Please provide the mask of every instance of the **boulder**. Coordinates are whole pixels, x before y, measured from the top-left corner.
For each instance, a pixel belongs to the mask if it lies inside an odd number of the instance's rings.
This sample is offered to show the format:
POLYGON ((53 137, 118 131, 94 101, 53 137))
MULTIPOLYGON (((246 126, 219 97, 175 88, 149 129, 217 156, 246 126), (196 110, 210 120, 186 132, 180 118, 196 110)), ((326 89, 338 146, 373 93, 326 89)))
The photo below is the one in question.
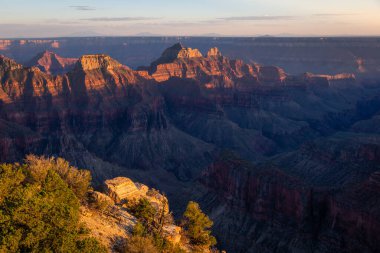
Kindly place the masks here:
POLYGON ((140 192, 133 181, 131 179, 123 177, 118 177, 113 179, 107 180, 105 182, 105 191, 108 196, 114 200, 116 204, 120 204, 123 200, 140 199, 140 192))
POLYGON ((171 242, 171 243, 176 244, 180 243, 181 237, 181 231, 182 231, 181 227, 174 225, 167 225, 163 227, 163 232, 166 239, 171 242))
POLYGON ((154 207, 158 210, 160 210, 164 204, 165 213, 169 213, 169 207, 167 198, 156 190, 155 189, 151 189, 147 186, 143 184, 139 183, 134 183, 131 179, 124 177, 119 177, 105 181, 105 191, 108 196, 117 204, 121 204, 125 201, 137 201, 142 198, 146 198, 151 204, 154 207))
POLYGON ((89 195, 90 202, 97 203, 103 202, 105 201, 109 203, 110 205, 114 205, 115 203, 113 199, 112 199, 108 196, 107 195, 97 191, 92 191, 94 192, 90 192, 89 195))

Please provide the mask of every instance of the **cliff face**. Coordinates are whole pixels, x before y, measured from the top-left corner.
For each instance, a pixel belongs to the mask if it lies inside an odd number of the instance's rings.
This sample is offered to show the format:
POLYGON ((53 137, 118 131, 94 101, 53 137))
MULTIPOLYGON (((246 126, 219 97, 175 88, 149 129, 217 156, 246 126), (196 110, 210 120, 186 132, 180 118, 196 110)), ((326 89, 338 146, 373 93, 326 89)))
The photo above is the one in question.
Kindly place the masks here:
POLYGON ((22 65, 21 65, 17 63, 13 60, 9 58, 2 55, 0 55, 0 72, 3 76, 4 74, 4 72, 9 71, 20 69, 22 68, 22 65))
MULTIPOLYGON (((207 157, 202 155, 211 151, 211 145, 195 139, 171 126, 165 114, 165 102, 152 81, 105 55, 88 55, 80 58, 72 71, 64 75, 52 76, 42 72, 37 68, 24 68, 8 59, 4 58, 6 63, 2 64, 2 84, 0 91, 2 101, 0 107, 2 118, 7 122, 26 127, 31 132, 41 137, 34 153, 66 154, 67 149, 78 150, 87 149, 107 160, 110 159, 122 166, 142 168, 155 168, 172 170, 177 176, 186 180, 199 172, 200 167, 206 165, 207 157), (188 161, 193 160, 180 168, 176 165, 184 160, 188 161), (203 157, 195 161, 195 156, 203 157)), ((8 154, 7 158, 22 159, 21 153, 27 149, 23 148, 12 155, 8 154)), ((5 138, 1 145, 5 150, 9 145, 5 138)))
POLYGON ((37 67, 42 71, 46 73, 54 75, 67 73, 68 72, 73 69, 78 59, 74 58, 64 58, 54 53, 49 51, 45 51, 45 52, 39 54, 30 61, 27 65, 28 66, 32 66, 37 67))
POLYGON ((299 76, 288 76, 283 69, 273 66, 263 66, 257 63, 247 64, 240 60, 232 60, 223 56, 219 49, 215 47, 210 49, 205 58, 198 50, 184 47, 180 44, 177 44, 166 50, 159 59, 152 63, 150 67, 141 67, 140 71, 148 71, 157 82, 164 82, 172 78, 184 78, 193 79, 199 81, 203 87, 209 89, 222 88, 233 89, 252 92, 258 86, 302 86, 306 85, 323 86, 328 86, 335 82, 343 81, 341 82, 355 81, 355 75, 351 74, 323 75, 316 75, 309 73, 299 76))
MULTIPOLYGON (((99 92, 103 94, 103 96, 109 96, 116 97, 118 96, 125 97, 125 91, 126 87, 137 83, 144 84, 145 80, 132 70, 106 55, 87 55, 81 57, 78 61, 72 72, 68 73, 69 83, 75 84, 84 85, 83 90, 88 93, 93 92, 99 92)), ((72 89, 80 88, 73 85, 72 89)))
POLYGON ((336 192, 325 188, 314 188, 298 179, 289 176, 275 168, 259 168, 235 157, 225 155, 210 166, 200 181, 208 188, 207 199, 212 199, 210 191, 215 194, 217 201, 209 206, 212 217, 215 221, 217 231, 224 231, 216 235, 224 241, 233 240, 233 244, 226 245, 227 250, 234 252, 272 252, 277 250, 311 252, 319 251, 324 252, 358 252, 372 252, 380 247, 376 235, 380 232, 379 228, 378 187, 378 172, 374 173, 366 180, 352 187, 348 187, 336 192), (240 226, 241 230, 238 234, 235 229, 240 226), (223 212, 219 211, 223 206, 223 212))
POLYGON ((178 43, 167 49, 163 52, 161 57, 151 65, 157 65, 163 63, 169 63, 177 59, 181 59, 199 58, 203 57, 199 50, 197 49, 187 48, 182 45, 183 44, 178 43))
POLYGON ((173 77, 194 79, 202 81, 206 88, 236 88, 238 80, 247 79, 250 81, 250 85, 254 85, 259 83, 258 76, 262 77, 264 82, 280 83, 285 79, 286 75, 284 71, 275 67, 262 67, 258 65, 252 65, 246 64, 242 61, 238 60, 231 60, 223 56, 218 48, 211 48, 205 58, 198 50, 184 47, 180 44, 176 45, 166 50, 159 59, 152 63, 151 67, 142 69, 147 69, 154 79, 159 82, 166 81, 173 77))
MULTIPOLYGON (((169 215, 169 203, 165 196, 143 184, 135 182, 128 178, 123 177, 119 177, 108 180, 104 182, 106 191, 103 193, 95 191, 89 191, 88 196, 89 202, 85 205, 81 206, 81 212, 80 219, 89 230, 91 235, 100 241, 103 245, 107 247, 108 252, 119 252, 124 250, 127 240, 133 237, 133 232, 134 227, 142 217, 135 217, 129 208, 132 207, 139 199, 144 198, 159 212, 165 207, 165 215, 169 215), (129 207, 121 204, 128 202, 129 207)), ((161 236, 170 243, 179 247, 186 252, 190 252, 189 246, 181 241, 181 236, 182 228, 174 224, 174 221, 166 221, 162 227, 161 236)))
POLYGON ((307 191, 303 192, 304 185, 298 180, 290 177, 278 170, 269 168, 264 171, 258 171, 248 162, 237 158, 229 154, 222 154, 221 158, 213 163, 205 172, 201 180, 202 183, 219 194, 231 208, 235 208, 248 213, 255 219, 267 220, 271 219, 276 213, 283 215, 288 219, 300 222, 302 219, 302 215, 305 207, 302 202, 307 195, 307 191))

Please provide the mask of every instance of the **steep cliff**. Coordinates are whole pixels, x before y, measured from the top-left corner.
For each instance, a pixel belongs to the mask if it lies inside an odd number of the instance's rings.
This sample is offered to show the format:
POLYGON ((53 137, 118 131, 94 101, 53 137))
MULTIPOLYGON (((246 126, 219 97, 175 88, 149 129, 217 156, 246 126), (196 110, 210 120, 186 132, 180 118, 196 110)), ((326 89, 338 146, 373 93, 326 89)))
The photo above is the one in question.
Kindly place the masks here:
POLYGON ((65 58, 58 55, 50 51, 44 51, 33 58, 30 62, 25 65, 30 66, 38 67, 41 71, 42 71, 49 74, 55 75, 60 74, 64 74, 68 72, 74 68, 75 64, 78 60, 79 59, 73 58, 65 58))
MULTIPOLYGON (((40 154, 45 153, 67 155, 66 150, 75 150, 80 147, 84 148, 106 160, 110 160, 126 167, 148 168, 161 169, 165 168, 174 172, 177 176, 186 180, 199 172, 200 168, 206 165, 207 155, 202 155, 211 152, 212 146, 196 139, 172 126, 165 115, 165 101, 152 81, 143 77, 136 72, 105 55, 88 55, 80 58, 72 71, 64 75, 52 76, 42 72, 37 68, 25 68, 4 57, 4 61, 0 91, 2 101, 0 107, 2 118, 7 122, 26 127, 31 131, 42 135, 36 153, 40 154), (178 160, 184 166, 178 167, 178 160), (193 159, 198 156, 203 159, 193 159)), ((22 153, 17 150, 16 154, 7 156, 15 158, 22 153)), ((4 148, 9 146, 4 140, 4 148)))
POLYGON ((155 61, 148 67, 140 67, 139 71, 147 71, 157 82, 164 82, 172 78, 185 78, 197 80, 205 89, 225 88, 251 92, 261 86, 303 86, 307 85, 314 86, 328 86, 340 82, 355 82, 355 74, 322 75, 316 75, 309 73, 305 73, 304 75, 296 76, 287 75, 284 69, 274 66, 265 66, 255 63, 251 64, 247 64, 240 60, 232 60, 222 55, 218 48, 212 48, 207 52, 207 57, 203 57, 198 50, 185 47, 181 44, 177 44, 164 51, 161 57, 155 61))
POLYGON ((147 69, 156 81, 162 82, 174 77, 181 78, 189 78, 199 80, 207 88, 232 88, 239 87, 239 82, 250 83, 250 85, 259 84, 261 78, 263 82, 280 83, 285 79, 286 75, 282 69, 275 67, 262 67, 256 64, 251 65, 247 64, 240 60, 231 60, 223 56, 218 48, 211 48, 205 58, 198 50, 185 47, 181 44, 177 44, 172 47, 167 49, 160 58, 153 62, 150 67, 146 68, 142 67, 141 70, 147 69))
POLYGON ((294 252, 374 252, 379 249, 379 244, 376 236, 379 232, 378 183, 378 171, 371 175, 368 179, 349 187, 344 187, 338 190, 331 188, 316 188, 284 173, 281 169, 272 167, 256 167, 230 154, 223 154, 221 158, 210 166, 201 180, 202 184, 208 189, 208 193, 203 197, 205 202, 209 204, 209 210, 216 226, 217 231, 224 231, 216 234, 223 242, 229 240, 234 242, 223 246, 232 252, 271 252, 275 251, 294 252))

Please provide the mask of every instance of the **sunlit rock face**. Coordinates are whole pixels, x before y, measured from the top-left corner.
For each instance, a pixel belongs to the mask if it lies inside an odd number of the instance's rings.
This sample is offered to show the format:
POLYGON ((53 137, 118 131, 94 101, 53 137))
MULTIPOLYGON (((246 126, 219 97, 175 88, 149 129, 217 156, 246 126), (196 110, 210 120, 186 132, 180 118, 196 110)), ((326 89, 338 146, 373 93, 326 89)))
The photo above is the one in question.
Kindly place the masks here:
POLYGON ((198 49, 194 49, 186 47, 185 47, 180 43, 179 43, 165 50, 162 55, 154 64, 169 62, 173 61, 173 60, 178 59, 185 58, 183 59, 197 58, 202 57, 202 55, 198 49))
POLYGON ((78 68, 80 68, 85 71, 88 71, 98 69, 105 69, 109 70, 117 68, 122 66, 121 64, 113 59, 109 56, 107 55, 99 54, 97 55, 86 55, 81 57, 78 62, 78 68))
POLYGON ((30 61, 27 65, 37 67, 42 71, 46 73, 54 75, 67 73, 68 72, 73 69, 78 59, 74 58, 65 58, 58 55, 50 51, 46 51, 38 55, 30 61))
POLYGON ((196 49, 187 48, 179 44, 177 44, 172 47, 164 51, 161 57, 152 63, 150 67, 140 67, 141 71, 147 70, 155 80, 159 82, 163 82, 168 80, 173 77, 194 79, 203 83, 208 88, 235 88, 240 82, 242 86, 249 82, 251 86, 261 83, 268 84, 279 84, 283 82, 287 76, 284 70, 278 67, 262 66, 255 64, 247 64, 240 60, 231 60, 223 56, 217 47, 211 48, 207 54, 207 57, 203 57, 201 53, 196 49))
MULTIPOLYGON (((80 222, 84 224, 90 231, 91 235, 107 246, 110 252, 115 251, 115 248, 120 247, 120 239, 131 238, 131 233, 138 222, 138 218, 134 216, 131 210, 133 206, 143 199, 149 202, 151 206, 158 211, 156 212, 166 216, 170 213, 168 199, 157 190, 150 188, 143 184, 133 181, 129 178, 123 177, 116 177, 103 182, 102 192, 90 190, 87 194, 88 204, 80 206, 80 222), (107 209, 106 211, 92 208, 94 206, 101 206, 107 209)), ((173 221, 166 221, 162 226, 162 236, 171 243, 184 248, 188 246, 181 240, 183 232, 181 227, 176 225, 173 221)))
POLYGON ((218 48, 216 47, 211 48, 208 52, 207 55, 208 58, 215 57, 221 57, 222 55, 218 48))
POLYGON ((143 184, 134 182, 130 179, 125 177, 119 177, 111 179, 104 181, 105 190, 108 196, 110 196, 114 202, 118 204, 127 203, 133 203, 137 202, 141 199, 147 199, 151 203, 153 207, 168 214, 169 210, 169 202, 165 196, 143 184))

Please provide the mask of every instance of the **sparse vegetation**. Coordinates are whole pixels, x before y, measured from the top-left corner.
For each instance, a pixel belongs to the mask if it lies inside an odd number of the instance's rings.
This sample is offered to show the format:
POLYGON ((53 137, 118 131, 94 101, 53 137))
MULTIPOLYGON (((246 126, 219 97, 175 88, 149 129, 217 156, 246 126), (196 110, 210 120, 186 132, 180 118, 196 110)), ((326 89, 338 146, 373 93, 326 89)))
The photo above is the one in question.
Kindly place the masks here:
MULTIPOLYGON (((23 164, 0 164, 0 252, 84 252, 93 253, 106 252, 107 250, 98 240, 89 236, 91 232, 84 224, 79 222, 80 206, 86 205, 96 212, 104 213, 114 202, 106 195, 92 191, 90 187, 91 175, 89 171, 83 171, 71 166, 62 158, 45 158, 33 156, 28 156, 23 164)), ((179 244, 174 244, 166 238, 164 226, 174 224, 173 216, 168 210, 167 198, 154 189, 148 193, 152 196, 157 196, 158 202, 150 202, 146 197, 127 204, 127 208, 139 221, 135 226, 131 236, 127 238, 121 252, 132 253, 181 253, 185 252, 179 244)), ((184 214, 182 225, 190 247, 208 248, 215 245, 216 241, 210 230, 212 222, 200 209, 199 205, 194 202, 190 202, 184 214)))
POLYGON ((149 237, 135 236, 133 236, 127 240, 126 246, 124 252, 127 253, 157 253, 159 252, 157 248, 154 244, 153 240, 149 237))
POLYGON ((70 166, 62 159, 47 159, 28 155, 25 164, 0 164, 0 252, 106 252, 105 248, 94 239, 80 235, 79 214, 80 198, 83 198, 89 186, 89 173, 80 171, 70 166))
POLYGON ((90 171, 86 170, 80 170, 72 166, 65 160, 61 158, 42 158, 32 155, 28 155, 25 160, 25 162, 29 169, 28 169, 35 178, 44 178, 47 171, 52 170, 56 172, 67 184, 70 189, 75 193, 79 200, 83 201, 90 187, 91 181, 91 175, 90 171))
MULTIPOLYGON (((143 198, 137 202, 129 205, 129 209, 134 216, 140 220, 135 226, 132 234, 132 238, 126 242, 128 251, 132 249, 128 247, 135 249, 139 247, 141 241, 145 241, 150 248, 153 245, 156 251, 154 252, 173 253, 179 253, 184 252, 178 245, 174 245, 164 237, 163 231, 163 227, 168 224, 174 224, 174 220, 171 213, 167 213, 165 209, 167 205, 167 201, 166 198, 162 198, 159 207, 154 207, 147 199, 143 198), (129 244, 133 244, 130 246, 128 246, 129 244)), ((158 195, 159 191, 155 190, 152 194, 158 195)), ((133 252, 145 252, 147 251, 130 251, 133 252)))

